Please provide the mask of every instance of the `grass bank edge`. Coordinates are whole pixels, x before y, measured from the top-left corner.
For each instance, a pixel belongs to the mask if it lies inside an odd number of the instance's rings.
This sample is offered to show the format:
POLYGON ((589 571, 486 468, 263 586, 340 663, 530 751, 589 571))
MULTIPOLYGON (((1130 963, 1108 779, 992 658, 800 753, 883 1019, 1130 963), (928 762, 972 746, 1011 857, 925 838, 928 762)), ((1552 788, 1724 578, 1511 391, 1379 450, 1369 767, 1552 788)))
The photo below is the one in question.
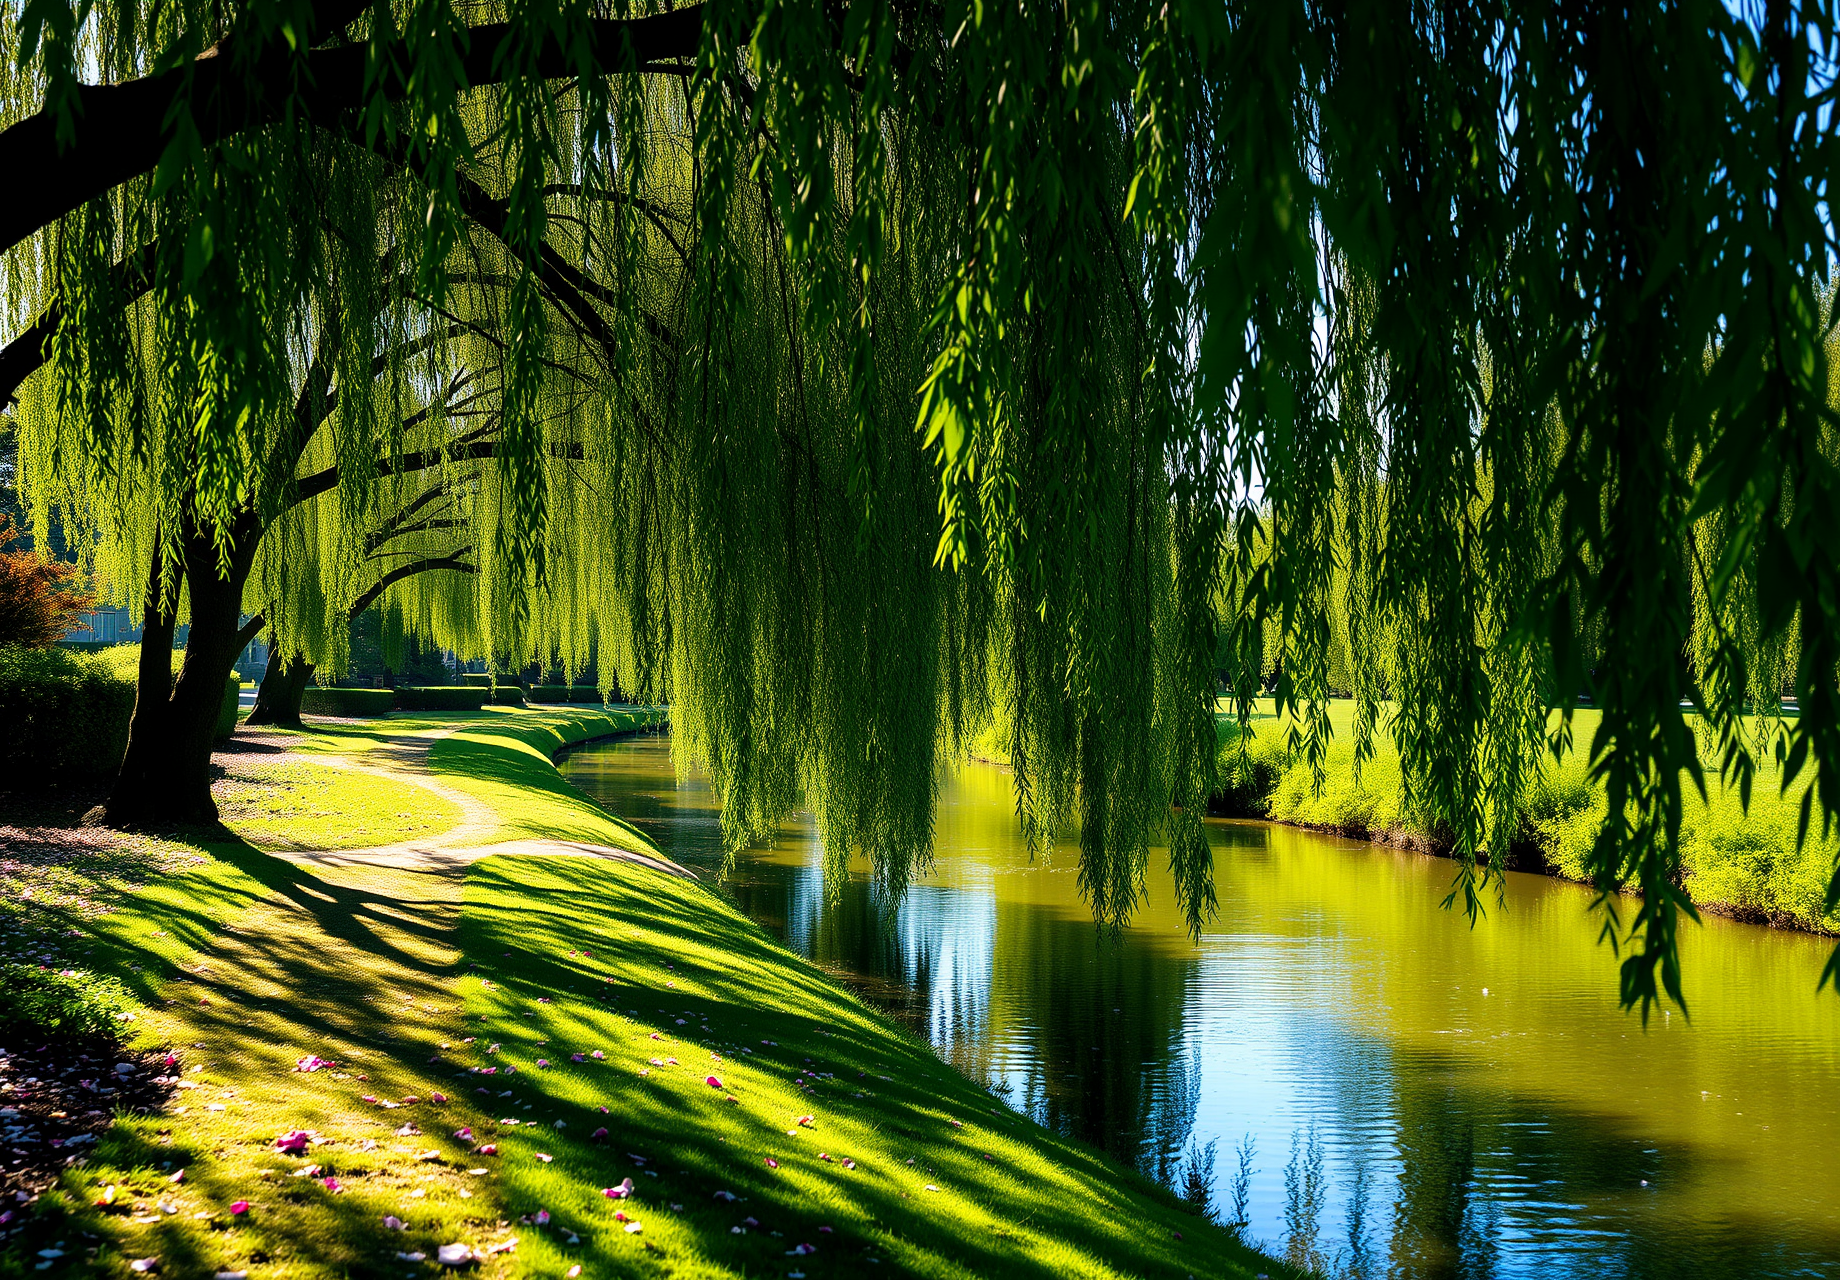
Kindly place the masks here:
MULTIPOLYGON (((486 858, 466 878, 458 960, 413 975, 398 967, 375 982, 395 992, 426 978, 412 1034, 432 1043, 382 1049, 401 1030, 349 955, 345 1007, 379 1001, 364 1030, 303 1031, 309 1020, 276 995, 190 974, 223 964, 223 947, 276 932, 277 903, 319 903, 330 889, 309 871, 234 842, 196 846, 197 862, 85 927, 104 954, 85 960, 126 976, 151 1015, 134 1025, 139 1042, 170 1044, 207 1073, 188 1077, 227 1098, 228 1115, 119 1117, 87 1168, 68 1173, 58 1198, 72 1230, 98 1248, 57 1272, 129 1276, 128 1259, 160 1255, 168 1277, 248 1269, 253 1277, 382 1273, 392 1246, 421 1248, 554 1207, 556 1231, 522 1225, 523 1247, 480 1263, 486 1274, 545 1274, 572 1261, 589 1275, 638 1275, 837 1274, 862 1262, 841 1252, 785 1263, 780 1239, 735 1237, 704 1201, 678 1222, 653 1215, 651 1239, 671 1249, 668 1260, 612 1232, 563 1248, 559 1233, 607 1215, 599 1187, 619 1180, 592 1151, 586 1164, 496 1166, 467 1203, 404 1200, 417 1168, 360 1142, 389 1143, 387 1124, 354 1094, 430 1097, 448 1073, 417 1065, 436 1039, 458 1044, 509 990, 555 990, 543 1013, 575 1021, 575 1036, 657 1047, 612 1009, 584 1017, 556 986, 555 955, 531 953, 532 881, 559 873, 552 859, 486 858), (350 1195, 290 1181, 272 1138, 291 1127, 312 1128, 330 1145, 316 1155, 350 1195), (105 1186, 120 1184, 124 1203, 182 1197, 184 1214, 145 1226, 89 1203, 105 1186), (529 955, 495 973, 497 992, 462 975, 458 961, 503 941, 529 955), (288 1074, 294 1054, 319 1049, 344 1059, 365 1085, 288 1074), (394 1211, 428 1239, 392 1235, 377 1224, 394 1211), (173 1163, 193 1171, 183 1195, 161 1185, 173 1163), (225 1212, 239 1196, 257 1203, 243 1218, 225 1212)), ((667 913, 747 949, 746 981, 788 992, 777 1015, 734 998, 705 1005, 738 1020, 794 1016, 799 1028, 769 1036, 776 1051, 834 1050, 837 1032, 900 1079, 897 1108, 830 1116, 786 1079, 749 1079, 727 1143, 799 1144, 780 1128, 803 1109, 817 1112, 826 1142, 854 1142, 876 1192, 856 1200, 823 1194, 812 1153, 788 1150, 765 1186, 770 1166, 748 1159, 720 1173, 754 1217, 819 1207, 895 1275, 1293 1275, 1185 1210, 1167 1191, 1094 1151, 1017 1118, 915 1040, 778 945, 711 891, 630 864, 573 862, 548 897, 569 902, 565 926, 580 934, 584 894, 640 896, 621 917, 602 917, 598 924, 631 937, 667 913)), ((302 735, 301 748, 353 755, 354 738, 437 732, 428 766, 440 781, 490 804, 500 820, 495 838, 547 837, 649 850, 649 840, 566 783, 551 761, 562 748, 641 726, 638 713, 497 710, 468 716, 401 717, 361 729, 302 735)), ((584 1110, 566 1072, 525 1072, 533 1104, 573 1115, 584 1110)), ((314 908, 335 928, 374 908, 371 891, 314 908)), ((703 1133, 693 1169, 720 1155, 720 1126, 703 1133)), ((420 1117, 430 1138, 463 1116, 420 1117)), ((447 1151, 444 1176, 477 1158, 447 1151)), ((0 1274, 34 1275, 11 1253, 0 1274)))
MULTIPOLYGON (((1780 795, 1773 768, 1757 778, 1748 813, 1709 765, 1705 800, 1683 779, 1685 798, 1680 840, 1684 887, 1701 911, 1745 922, 1830 936, 1840 934, 1840 915, 1824 913, 1825 892, 1835 856, 1835 842, 1821 839, 1817 823, 1803 847, 1796 848, 1799 801, 1809 779, 1780 795)), ((1449 845, 1407 806, 1396 747, 1383 727, 1374 734, 1375 754, 1357 775, 1353 765, 1352 702, 1338 698, 1329 704, 1332 735, 1319 791, 1307 762, 1292 758, 1284 743, 1285 722, 1268 713, 1256 716, 1243 758, 1231 715, 1219 715, 1222 786, 1214 810, 1444 855, 1449 845)), ((1590 781, 1582 751, 1575 749, 1558 762, 1543 754, 1539 776, 1521 805, 1518 835, 1508 863, 1515 869, 1588 884, 1585 859, 1603 819, 1606 805, 1600 788, 1590 781)), ((1584 709, 1574 713, 1574 742, 1589 743, 1598 713, 1584 709)))

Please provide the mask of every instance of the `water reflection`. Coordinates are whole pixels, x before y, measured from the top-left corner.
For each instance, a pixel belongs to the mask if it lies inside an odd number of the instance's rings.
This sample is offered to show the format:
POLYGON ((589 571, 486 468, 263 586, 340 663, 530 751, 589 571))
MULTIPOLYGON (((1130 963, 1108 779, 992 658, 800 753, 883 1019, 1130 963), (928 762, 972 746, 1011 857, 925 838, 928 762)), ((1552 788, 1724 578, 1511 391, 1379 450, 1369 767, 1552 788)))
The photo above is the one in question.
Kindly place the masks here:
MULTIPOLYGON (((937 864, 895 908, 879 902, 860 873, 830 902, 810 828, 797 823, 740 861, 727 885, 749 916, 928 1038, 944 1057, 1041 1122, 1095 1144, 1174 1186, 1209 1141, 1221 1152, 1211 1190, 1223 1221, 1243 1211, 1249 1235, 1275 1251, 1339 1275, 1421 1277, 1686 1277, 1840 1275, 1840 1017, 1813 989, 1828 943, 1715 921, 1685 944, 1696 1021, 1660 1017, 1648 1031, 1615 1008, 1612 960, 1596 945, 1583 890, 1533 877, 1513 876, 1505 905, 1475 930, 1440 906, 1451 868, 1429 858, 1254 824, 1215 825, 1221 916, 1197 944, 1187 937, 1165 878, 1152 873, 1148 908, 1119 936, 1096 931, 1075 889, 1072 850, 1032 863, 1017 836, 1006 774, 975 766, 949 782, 940 799, 937 864)), ((680 860, 719 866, 719 834, 706 787, 676 781, 664 742, 647 738, 577 752, 566 772, 680 860)))

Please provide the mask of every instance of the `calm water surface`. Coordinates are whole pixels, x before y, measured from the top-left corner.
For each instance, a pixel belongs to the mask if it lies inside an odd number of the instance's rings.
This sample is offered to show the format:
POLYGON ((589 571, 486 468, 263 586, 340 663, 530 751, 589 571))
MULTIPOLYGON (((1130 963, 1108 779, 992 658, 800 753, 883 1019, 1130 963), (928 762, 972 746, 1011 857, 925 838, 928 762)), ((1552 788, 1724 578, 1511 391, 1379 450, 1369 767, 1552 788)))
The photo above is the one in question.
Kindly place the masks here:
MULTIPOLYGON (((1694 1021, 1656 1015, 1648 1029, 1616 1008, 1614 960, 1597 942, 1586 890, 1534 876, 1510 875, 1505 904, 1475 928, 1441 906, 1453 868, 1441 860, 1264 824, 1212 823, 1220 913, 1197 943, 1186 936, 1166 874, 1153 853, 1148 903, 1118 939, 1098 934, 1076 888, 1074 847, 1032 863, 1018 833, 1006 771, 973 764, 943 786, 934 866, 892 913, 882 911, 859 872, 836 905, 827 903, 816 840, 806 823, 743 858, 726 885, 749 916, 930 1039, 942 1056, 1044 1124, 1096 1144, 1153 1175, 1167 1177, 1196 1146, 1218 1141, 1215 1200, 1231 1217, 1237 1146, 1251 1141, 1250 1234, 1273 1250, 1342 1275, 1417 1277, 1840 1277, 1840 999, 1814 991, 1829 942, 1711 919, 1683 944, 1694 1021)), ((713 799, 700 779, 678 784, 662 737, 591 745, 564 763, 571 780, 644 829, 670 856, 708 870, 721 863, 713 799)))

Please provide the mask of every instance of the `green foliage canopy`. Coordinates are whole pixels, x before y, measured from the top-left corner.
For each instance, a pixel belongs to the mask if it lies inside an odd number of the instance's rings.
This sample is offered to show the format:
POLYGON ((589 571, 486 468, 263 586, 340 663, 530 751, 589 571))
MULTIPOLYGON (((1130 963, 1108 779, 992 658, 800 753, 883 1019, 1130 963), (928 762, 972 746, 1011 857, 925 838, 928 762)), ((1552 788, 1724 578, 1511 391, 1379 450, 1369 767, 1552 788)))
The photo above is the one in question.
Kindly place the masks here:
POLYGON ((1216 655, 1243 707, 1266 668, 1302 715, 1298 746, 1321 759, 1336 604, 1341 605, 1364 755, 1382 696, 1402 704, 1394 730, 1415 800, 1451 829, 1473 911, 1545 741, 1545 709, 1589 690, 1604 716, 1589 751, 1609 804, 1591 865, 1620 939, 1626 1002, 1677 997, 1681 787, 1704 785, 1683 698, 1719 737, 1723 772, 1747 789, 1760 749, 1783 754, 1785 784, 1813 770, 1806 821, 1840 813, 1840 499, 1829 353, 1836 8, 1823 0, 1736 11, 1706 0, 1635 9, 1497 1, 1459 9, 1400 0, 936 5, 719 0, 650 15, 571 0, 183 3, 10 0, 0 164, 25 182, 0 215, 9 310, 46 358, 45 387, 22 399, 23 460, 41 501, 139 564, 190 527, 230 545, 239 519, 279 529, 249 591, 305 634, 311 594, 350 598, 354 563, 389 512, 430 490, 473 534, 477 574, 406 579, 391 598, 414 626, 520 657, 599 642, 629 688, 672 701, 681 744, 711 770, 736 844, 808 796, 834 860, 862 848, 894 889, 928 853, 935 765, 993 717, 1004 729, 1029 830, 1080 823, 1082 885, 1102 921, 1129 916, 1150 844, 1166 843, 1192 920, 1213 902, 1201 807, 1214 779, 1216 655), (1766 668, 1800 707, 1760 741, 1738 719, 1766 668), (333 514, 297 515, 309 477, 332 471, 333 514), (299 406, 329 426, 300 440, 299 406))

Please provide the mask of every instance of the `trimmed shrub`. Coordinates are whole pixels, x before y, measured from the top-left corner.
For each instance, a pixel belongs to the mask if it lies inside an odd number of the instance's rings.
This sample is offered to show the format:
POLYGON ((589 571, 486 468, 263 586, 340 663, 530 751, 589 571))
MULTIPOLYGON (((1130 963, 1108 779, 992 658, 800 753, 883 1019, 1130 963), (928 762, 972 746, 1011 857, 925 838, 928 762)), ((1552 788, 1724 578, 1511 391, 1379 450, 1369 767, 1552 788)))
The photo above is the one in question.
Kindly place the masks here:
POLYGON ((523 689, 514 685, 500 685, 495 688, 491 700, 496 705, 524 706, 526 702, 523 689))
POLYGON ((121 1017, 135 1006, 124 985, 117 979, 82 970, 55 970, 11 961, 0 966, 0 1025, 29 1027, 46 1034, 119 1036, 121 1017))
POLYGON ((396 692, 388 689, 342 688, 327 688, 308 686, 302 691, 302 713, 355 718, 372 717, 388 713, 396 703, 396 692))
POLYGON ((227 680, 225 700, 221 708, 215 734, 217 740, 221 741, 231 737, 238 723, 242 682, 236 674, 232 673, 227 680))
POLYGON ((489 673, 461 673, 460 681, 463 686, 472 687, 484 687, 491 688, 494 684, 494 676, 489 673))
POLYGON ((531 703, 574 703, 602 705, 604 701, 597 688, 590 686, 532 685, 526 694, 531 703))
POLYGON ((115 671, 107 654, 78 654, 62 649, 28 649, 8 647, 0 650, 0 724, 7 726, 0 738, 0 769, 10 776, 76 775, 93 777, 110 775, 118 768, 125 751, 135 694, 132 664, 125 679, 115 671))
POLYGON ((480 710, 489 691, 485 687, 475 686, 402 687, 396 690, 395 705, 404 710, 480 710))

